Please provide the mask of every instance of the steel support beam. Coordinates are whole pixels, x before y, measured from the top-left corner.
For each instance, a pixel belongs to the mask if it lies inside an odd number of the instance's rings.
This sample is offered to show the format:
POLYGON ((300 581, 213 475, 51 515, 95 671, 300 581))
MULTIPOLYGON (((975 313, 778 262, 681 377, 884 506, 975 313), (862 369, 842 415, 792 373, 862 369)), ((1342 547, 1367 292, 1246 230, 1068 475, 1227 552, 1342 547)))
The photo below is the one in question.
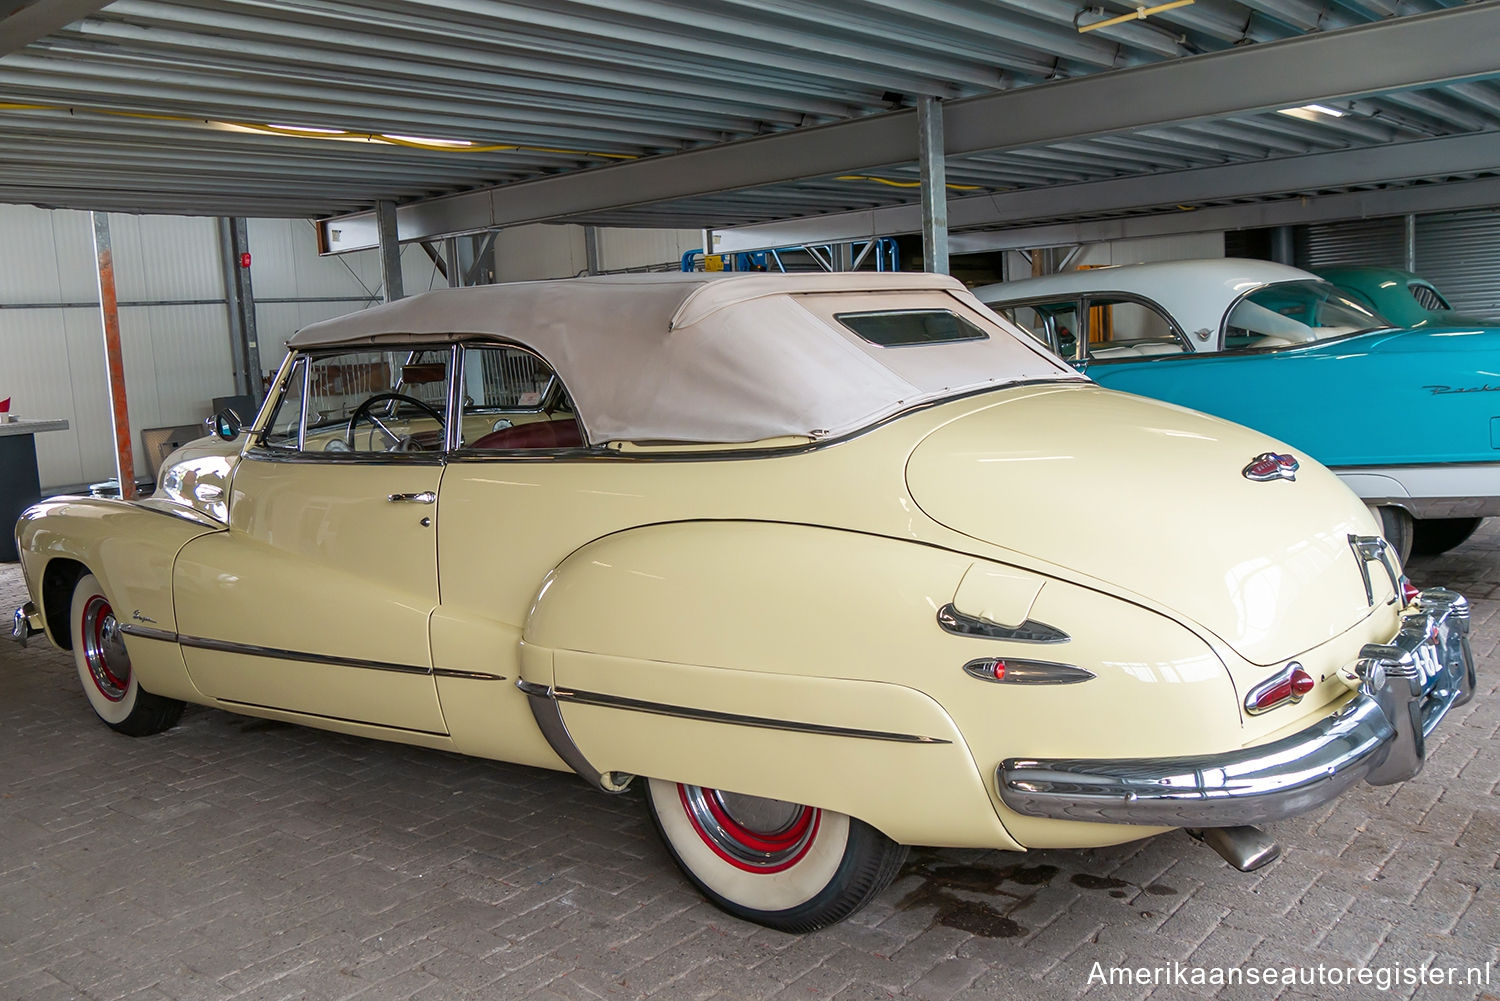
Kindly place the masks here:
POLYGON ((600 271, 600 257, 598 233, 598 228, 594 226, 584 226, 583 232, 585 251, 585 269, 588 275, 598 275, 600 271))
POLYGON ((0 17, 0 56, 15 52, 36 41, 89 16, 108 5, 111 0, 36 0, 30 3, 24 3, 0 17))
POLYGON ((377 243, 380 254, 384 300, 388 303, 405 297, 401 264, 401 249, 397 234, 396 206, 394 202, 380 200, 376 206, 378 237, 377 243))
POLYGON ((133 499, 136 495, 130 425, 127 400, 116 289, 108 215, 102 212, 91 213, 107 380, 111 404, 110 415, 115 444, 116 474, 121 498, 133 499))
MULTIPOLYGON (((944 111, 947 155, 1013 149, 1163 125, 1249 113, 1457 81, 1500 76, 1500 68, 1489 47, 1473 40, 1500 37, 1500 4, 1485 3, 1250 46, 948 102, 944 111)), ((398 212, 399 239, 409 241, 533 222, 554 221, 592 213, 918 160, 915 110, 885 114, 404 204, 398 212)), ((331 253, 379 246, 375 211, 323 219, 321 246, 331 253)))
POLYGON ((947 197, 943 107, 938 98, 924 97, 919 100, 917 120, 919 148, 919 174, 921 182, 921 202, 923 253, 923 268, 927 273, 947 274, 949 270, 947 197))
POLYGON ((236 371, 237 392, 251 397, 257 404, 263 399, 264 377, 261 367, 255 312, 255 304, 250 271, 250 254, 246 221, 242 218, 221 217, 218 221, 222 264, 231 337, 231 349, 236 371))
POLYGON ((1463 182, 1355 192, 1186 211, 1170 210, 1166 213, 1080 223, 1061 223, 993 231, 954 234, 950 239, 953 254, 984 253, 1006 250, 1029 252, 1032 248, 1094 244, 1108 241, 1371 218, 1454 211, 1482 206, 1500 206, 1500 178, 1485 178, 1463 182))
MULTIPOLYGON (((1045 221, 1157 208, 1175 213, 1181 205, 1266 197, 1339 188, 1500 170, 1500 133, 1491 132, 1261 161, 1040 188, 951 200, 948 204, 949 228, 954 231, 1034 225, 1045 221)), ((724 230, 719 235, 724 252, 737 252, 813 242, 832 242, 921 232, 921 206, 906 205, 724 230)))

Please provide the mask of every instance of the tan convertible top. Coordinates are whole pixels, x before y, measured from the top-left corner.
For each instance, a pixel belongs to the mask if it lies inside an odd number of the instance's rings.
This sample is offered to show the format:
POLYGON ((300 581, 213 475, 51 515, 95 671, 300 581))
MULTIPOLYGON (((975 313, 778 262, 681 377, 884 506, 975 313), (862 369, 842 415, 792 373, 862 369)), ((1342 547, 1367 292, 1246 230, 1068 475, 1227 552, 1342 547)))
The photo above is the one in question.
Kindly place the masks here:
POLYGON ((820 437, 851 432, 916 404, 991 386, 1036 379, 1082 379, 1076 372, 1000 321, 954 278, 919 273, 755 274, 698 273, 606 276, 439 290, 307 326, 287 341, 292 349, 396 345, 484 339, 520 344, 536 352, 560 374, 594 445, 608 441, 722 443, 746 442, 786 436, 820 437), (987 331, 989 339, 892 347, 871 344, 837 321, 834 314, 923 308, 953 310, 987 331))

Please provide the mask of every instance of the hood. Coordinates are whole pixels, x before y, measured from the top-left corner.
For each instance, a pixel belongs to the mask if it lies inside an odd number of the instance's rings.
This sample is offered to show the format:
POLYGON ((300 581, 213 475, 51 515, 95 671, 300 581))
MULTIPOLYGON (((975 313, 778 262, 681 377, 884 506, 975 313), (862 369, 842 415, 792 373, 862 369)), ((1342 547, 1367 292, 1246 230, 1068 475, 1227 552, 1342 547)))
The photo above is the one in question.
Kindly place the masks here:
POLYGON ((1299 452, 1295 479, 1250 480, 1243 471, 1263 452, 1292 453, 1288 446, 1249 429, 1170 404, 1092 387, 1050 387, 970 412, 928 434, 913 451, 907 466, 907 485, 916 503, 932 519, 968 536, 1073 570, 1167 607, 1218 636, 1251 664, 1275 664, 1341 634, 1370 614, 1363 579, 1347 536, 1374 534, 1376 525, 1363 504, 1331 472, 1299 452))

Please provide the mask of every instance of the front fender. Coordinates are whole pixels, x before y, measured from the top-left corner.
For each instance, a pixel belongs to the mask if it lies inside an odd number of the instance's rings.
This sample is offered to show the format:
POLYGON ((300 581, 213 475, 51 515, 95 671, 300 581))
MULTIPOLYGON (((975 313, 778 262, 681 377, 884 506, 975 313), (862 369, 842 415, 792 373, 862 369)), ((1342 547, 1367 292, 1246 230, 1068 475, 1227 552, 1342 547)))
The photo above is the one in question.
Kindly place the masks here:
POLYGON ((133 666, 143 688, 167 697, 202 699, 186 676, 180 652, 168 637, 176 634, 176 624, 171 586, 173 561, 185 543, 215 530, 204 522, 128 501, 89 497, 55 497, 25 510, 15 527, 27 588, 44 617, 49 639, 62 650, 71 648, 68 618, 74 581, 81 572, 91 572, 102 584, 121 622, 164 636, 152 639, 149 633, 126 639, 133 666))

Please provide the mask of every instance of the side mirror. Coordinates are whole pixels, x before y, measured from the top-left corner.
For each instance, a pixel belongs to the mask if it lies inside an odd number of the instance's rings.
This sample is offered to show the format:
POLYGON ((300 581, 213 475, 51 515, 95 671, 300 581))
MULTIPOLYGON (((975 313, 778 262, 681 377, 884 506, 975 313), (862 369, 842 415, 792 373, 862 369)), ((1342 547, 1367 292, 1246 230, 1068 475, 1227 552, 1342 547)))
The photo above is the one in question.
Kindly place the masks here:
POLYGON ((238 437, 242 429, 242 422, 236 411, 231 408, 225 408, 209 419, 208 423, 213 434, 226 441, 231 441, 238 437))

